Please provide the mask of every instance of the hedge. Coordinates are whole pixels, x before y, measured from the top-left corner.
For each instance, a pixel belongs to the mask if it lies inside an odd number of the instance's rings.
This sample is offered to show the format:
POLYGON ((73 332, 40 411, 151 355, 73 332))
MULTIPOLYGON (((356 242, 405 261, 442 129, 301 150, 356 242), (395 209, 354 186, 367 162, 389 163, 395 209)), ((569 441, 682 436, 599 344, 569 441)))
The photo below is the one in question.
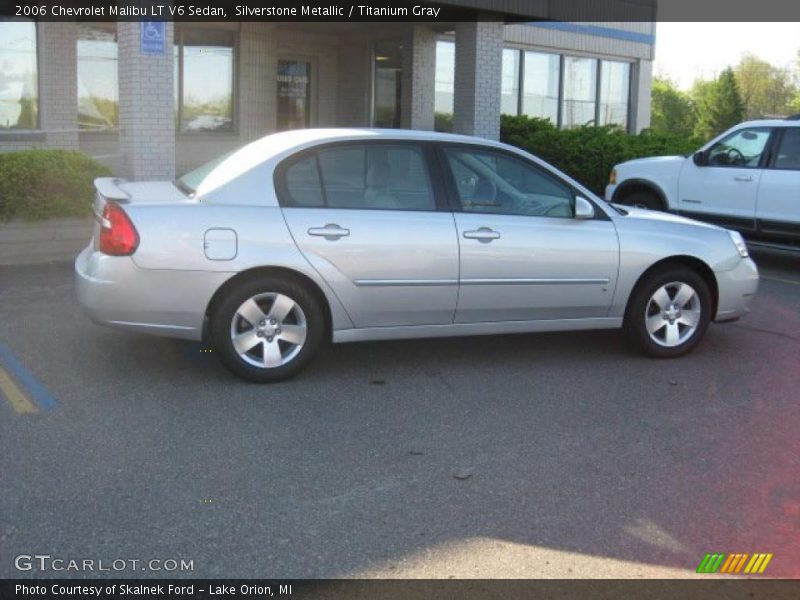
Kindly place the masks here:
POLYGON ((603 194, 610 172, 614 165, 635 158, 664 155, 688 155, 695 151, 704 143, 698 138, 669 134, 658 134, 646 131, 636 135, 629 134, 617 126, 586 126, 570 129, 558 129, 548 120, 518 116, 502 115, 501 120, 501 141, 519 147, 541 158, 569 175, 596 193, 603 194))
POLYGON ((91 214, 91 207, 94 194, 93 180, 97 177, 110 175, 110 170, 84 154, 75 151, 48 149, 34 149, 17 152, 0 153, 0 221, 7 221, 13 218, 28 220, 38 220, 54 217, 83 216, 91 214))

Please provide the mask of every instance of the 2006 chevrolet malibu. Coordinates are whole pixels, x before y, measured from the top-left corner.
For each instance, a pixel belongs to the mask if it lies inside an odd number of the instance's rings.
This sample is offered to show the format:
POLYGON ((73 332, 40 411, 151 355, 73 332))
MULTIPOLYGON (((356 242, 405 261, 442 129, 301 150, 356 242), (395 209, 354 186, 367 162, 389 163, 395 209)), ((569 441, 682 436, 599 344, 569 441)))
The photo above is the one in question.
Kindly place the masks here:
POLYGON ((335 342, 623 327, 633 343, 651 357, 677 357, 694 348, 711 322, 733 320, 744 314, 757 288, 758 274, 740 234, 665 213, 613 206, 536 157, 504 144, 464 136, 395 130, 324 129, 291 131, 267 136, 171 182, 135 182, 106 178, 96 180, 94 240, 76 259, 78 299, 94 321, 135 331, 211 342, 225 365, 238 376, 261 383, 282 380, 299 372, 327 339, 335 342))

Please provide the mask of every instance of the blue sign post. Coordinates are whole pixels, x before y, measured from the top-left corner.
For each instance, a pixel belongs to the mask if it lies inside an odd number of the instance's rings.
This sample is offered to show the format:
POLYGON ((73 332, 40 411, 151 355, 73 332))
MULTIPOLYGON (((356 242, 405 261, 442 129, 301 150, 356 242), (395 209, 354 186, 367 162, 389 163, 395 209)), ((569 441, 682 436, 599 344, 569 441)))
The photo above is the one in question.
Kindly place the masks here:
POLYGON ((140 22, 140 50, 142 54, 149 55, 164 55, 166 50, 166 23, 163 21, 150 21, 144 20, 140 22))

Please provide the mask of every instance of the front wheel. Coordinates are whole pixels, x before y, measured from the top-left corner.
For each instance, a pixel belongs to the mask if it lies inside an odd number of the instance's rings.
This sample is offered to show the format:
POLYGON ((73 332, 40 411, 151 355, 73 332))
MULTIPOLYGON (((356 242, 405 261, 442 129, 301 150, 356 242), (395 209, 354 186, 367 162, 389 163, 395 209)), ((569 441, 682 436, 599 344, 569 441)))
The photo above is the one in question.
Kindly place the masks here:
POLYGON ((711 316, 711 297, 707 284, 695 271, 684 267, 670 267, 649 276, 638 285, 633 294, 626 313, 624 327, 631 342, 646 354, 653 357, 666 358, 681 356, 694 348, 706 332, 711 316))
POLYGON ((636 208, 642 208, 650 210, 664 210, 663 204, 654 192, 646 191, 636 191, 625 197, 622 203, 636 208))
POLYGON ((232 289, 224 298, 212 316, 211 333, 214 346, 223 364, 237 376, 251 381, 263 383, 280 381, 292 377, 305 367, 321 344, 324 330, 324 317, 318 301, 305 287, 290 279, 275 277, 245 281, 232 289))

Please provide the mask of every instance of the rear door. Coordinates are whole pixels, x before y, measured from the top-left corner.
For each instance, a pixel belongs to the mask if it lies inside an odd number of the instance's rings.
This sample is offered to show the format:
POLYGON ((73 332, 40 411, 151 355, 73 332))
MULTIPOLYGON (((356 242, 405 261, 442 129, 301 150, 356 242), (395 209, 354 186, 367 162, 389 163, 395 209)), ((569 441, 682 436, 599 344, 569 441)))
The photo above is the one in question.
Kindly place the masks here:
POLYGON ((280 165, 276 172, 276 188, 286 221, 298 246, 308 260, 326 280, 342 302, 357 327, 452 324, 458 289, 458 246, 453 218, 431 169, 430 150, 424 144, 377 141, 326 145, 291 158, 280 165))
POLYGON ((756 213, 760 234, 777 240, 800 241, 800 127, 786 127, 781 129, 776 143, 774 155, 768 168, 764 170, 759 186, 756 213))

